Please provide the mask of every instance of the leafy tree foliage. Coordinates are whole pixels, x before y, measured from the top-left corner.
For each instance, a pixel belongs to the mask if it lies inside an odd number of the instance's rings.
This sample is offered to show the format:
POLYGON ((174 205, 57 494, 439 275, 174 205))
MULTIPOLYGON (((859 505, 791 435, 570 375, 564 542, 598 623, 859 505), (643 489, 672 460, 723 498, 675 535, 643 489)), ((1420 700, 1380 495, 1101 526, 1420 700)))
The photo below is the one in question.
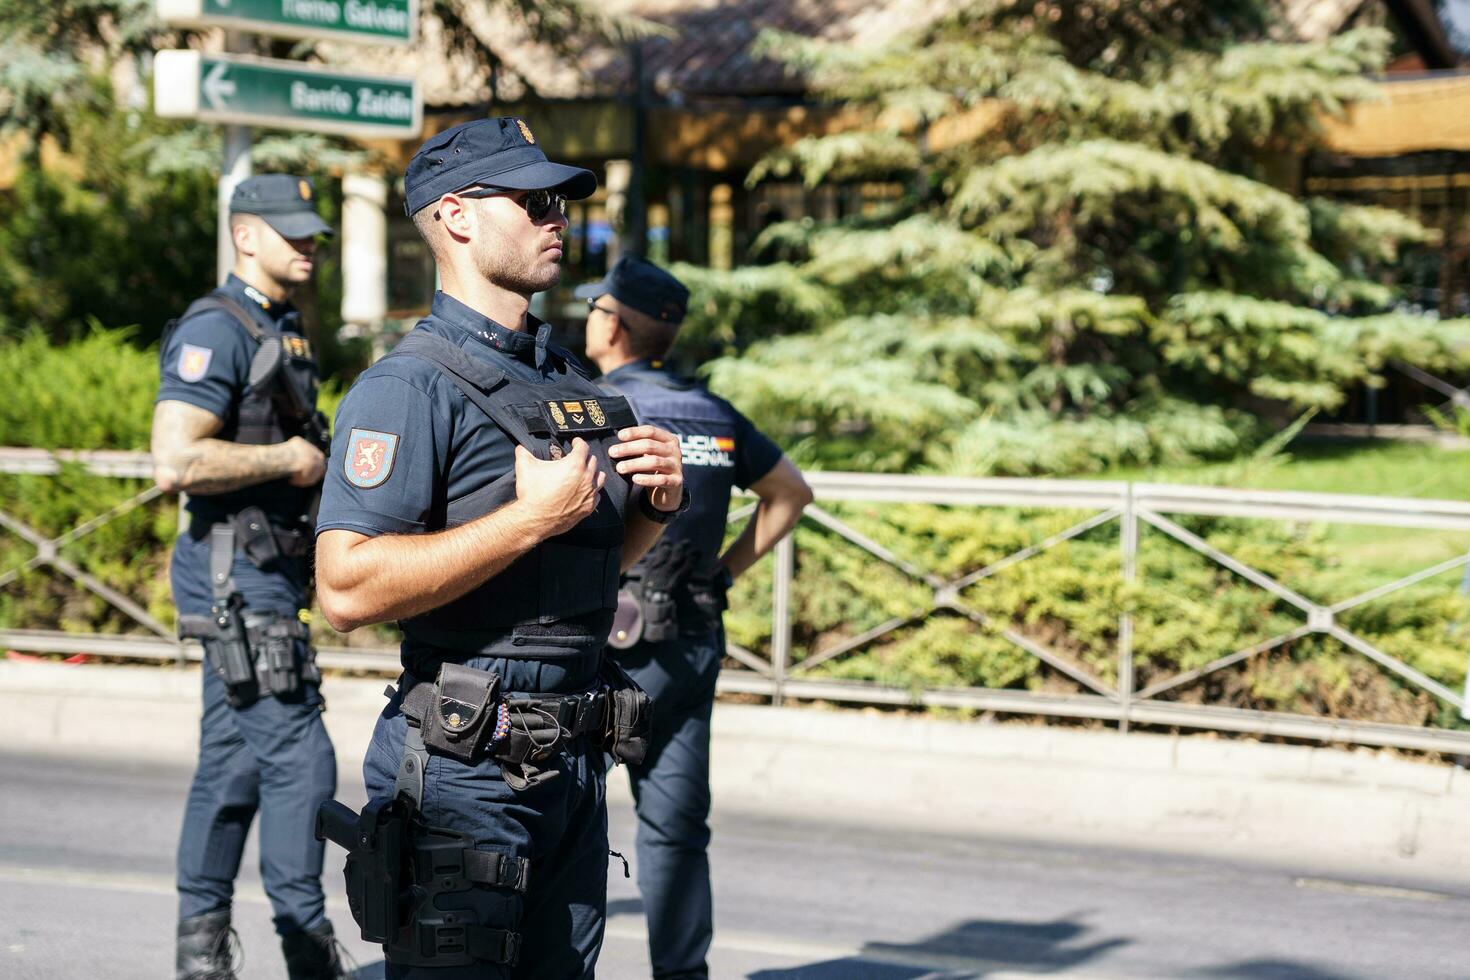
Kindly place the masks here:
POLYGON ((736 393, 809 464, 974 473, 1083 472, 1121 463, 1177 462, 1239 454, 1294 415, 1340 405, 1351 385, 1376 382, 1388 357, 1444 369, 1465 363, 1470 327, 1400 313, 1393 273, 1404 252, 1431 241, 1429 231, 1396 212, 1297 197, 1277 175, 1318 137, 1320 118, 1373 94, 1366 75, 1382 66, 1389 38, 1369 28, 1310 44, 1283 42, 1273 4, 1248 0, 976 0, 942 21, 870 49, 771 35, 764 50, 804 70, 818 92, 867 109, 867 129, 802 140, 759 163, 748 182, 798 178, 809 186, 860 181, 899 183, 904 195, 886 210, 831 222, 791 221, 772 225, 756 243, 764 265, 727 274, 698 274, 689 343, 710 350, 741 351, 711 365, 714 386, 736 393))
MULTIPOLYGON (((214 186, 221 156, 220 127, 157 119, 151 112, 147 73, 152 51, 196 42, 195 32, 171 30, 156 19, 152 0, 0 0, 0 151, 17 162, 14 186, 0 192, 0 337, 40 329, 59 341, 83 335, 90 317, 109 326, 137 325, 134 337, 143 344, 156 339, 164 322, 212 283, 214 268, 214 186)), ((497 60, 496 38, 484 35, 483 18, 487 11, 524 29, 523 36, 569 53, 591 39, 618 40, 647 33, 647 25, 585 0, 497 0, 489 5, 458 0, 430 0, 421 6, 421 18, 438 23, 453 49, 488 63, 497 60)), ((251 152, 257 169, 290 170, 329 179, 370 162, 367 153, 346 140, 317 134, 257 132, 251 152)), ((325 253, 317 283, 323 352, 331 369, 341 365, 345 354, 335 343, 336 258, 325 253)), ((257 38, 258 53, 312 59, 315 44, 257 38)))

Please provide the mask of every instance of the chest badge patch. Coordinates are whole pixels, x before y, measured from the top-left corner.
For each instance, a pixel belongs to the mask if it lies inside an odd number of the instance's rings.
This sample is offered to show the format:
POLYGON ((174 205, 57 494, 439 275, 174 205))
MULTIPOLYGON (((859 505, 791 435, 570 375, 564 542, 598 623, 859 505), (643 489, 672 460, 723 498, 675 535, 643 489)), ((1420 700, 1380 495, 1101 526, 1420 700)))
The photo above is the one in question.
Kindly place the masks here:
POLYGON ((344 474, 351 485, 364 489, 375 488, 385 482, 392 471, 399 439, 397 434, 357 428, 353 428, 350 433, 344 464, 344 474))
POLYGON ((601 433, 621 427, 636 424, 636 416, 623 396, 605 396, 601 398, 543 401, 534 406, 525 406, 525 414, 539 425, 548 427, 551 434, 569 438, 574 435, 601 433))
POLYGON ((192 383, 197 382, 205 378, 212 358, 213 350, 208 348, 185 343, 182 347, 177 365, 177 370, 181 380, 192 383))

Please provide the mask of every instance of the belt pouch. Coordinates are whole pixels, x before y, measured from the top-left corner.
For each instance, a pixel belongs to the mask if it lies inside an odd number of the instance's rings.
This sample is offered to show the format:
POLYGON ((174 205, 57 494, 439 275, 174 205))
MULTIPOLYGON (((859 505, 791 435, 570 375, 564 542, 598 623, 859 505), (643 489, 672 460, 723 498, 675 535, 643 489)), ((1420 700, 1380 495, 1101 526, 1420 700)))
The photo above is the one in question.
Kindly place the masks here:
POLYGON ((618 663, 605 654, 601 659, 600 676, 606 687, 607 705, 602 748, 620 762, 640 765, 646 757, 652 720, 652 701, 648 695, 618 663))
POLYGON ((234 518, 239 548, 256 567, 260 568, 281 558, 281 551, 269 521, 263 509, 258 506, 252 506, 241 509, 234 518))
POLYGON ((211 616, 214 626, 214 635, 202 639, 206 657, 223 681, 228 703, 235 707, 244 707, 258 699, 259 691, 247 631, 237 603, 232 600, 212 607, 211 616))
POLYGON ((256 668, 262 694, 281 696, 295 695, 300 689, 302 677, 296 651, 296 630, 291 620, 275 613, 246 615, 245 623, 255 656, 256 668))
POLYGON ((641 639, 656 643, 671 640, 678 636, 678 613, 675 598, 670 592, 655 587, 651 588, 645 583, 640 592, 642 616, 642 624, 641 639))
POLYGON ((443 663, 434 686, 431 707, 422 721, 422 736, 426 747, 470 765, 478 758, 495 727, 494 721, 497 715, 496 697, 500 679, 497 674, 451 663, 443 663))

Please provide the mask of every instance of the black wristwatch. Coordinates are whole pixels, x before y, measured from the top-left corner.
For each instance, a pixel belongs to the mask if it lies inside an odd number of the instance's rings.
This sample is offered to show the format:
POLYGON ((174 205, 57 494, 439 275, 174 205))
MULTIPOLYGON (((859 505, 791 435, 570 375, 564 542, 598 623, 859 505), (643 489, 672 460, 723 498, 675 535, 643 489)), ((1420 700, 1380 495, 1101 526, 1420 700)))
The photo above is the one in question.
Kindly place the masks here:
POLYGON ((646 490, 638 496, 638 505, 641 513, 648 519, 658 524, 667 524, 676 517, 688 510, 692 502, 692 496, 688 488, 684 486, 679 504, 673 511, 663 511, 653 506, 650 499, 651 493, 646 490))

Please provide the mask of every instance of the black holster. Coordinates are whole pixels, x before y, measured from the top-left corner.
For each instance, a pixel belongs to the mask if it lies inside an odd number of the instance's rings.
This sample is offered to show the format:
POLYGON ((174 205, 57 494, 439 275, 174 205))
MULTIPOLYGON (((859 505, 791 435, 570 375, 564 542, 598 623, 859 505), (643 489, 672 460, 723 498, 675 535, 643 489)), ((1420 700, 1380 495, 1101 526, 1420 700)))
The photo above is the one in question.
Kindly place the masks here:
POLYGON ((306 684, 320 683, 321 675, 315 663, 315 651, 309 642, 309 628, 297 618, 281 613, 244 610, 237 594, 228 599, 212 606, 210 617, 183 615, 179 617, 179 633, 182 638, 200 638, 208 665, 217 672, 223 682, 228 703, 235 708, 247 707, 265 696, 291 697, 299 693, 306 684))
POLYGON ((318 839, 334 841, 348 851, 344 874, 349 907, 365 941, 383 944, 386 959, 400 965, 442 967, 470 965, 478 961, 515 965, 519 956, 520 934, 479 925, 469 912, 440 908, 437 896, 467 891, 477 884, 525 893, 528 884, 530 860, 477 849, 471 836, 448 828, 430 827, 423 820, 411 795, 400 793, 391 798, 374 798, 359 815, 336 801, 325 801, 318 810, 315 831, 318 839))
POLYGON ((396 938, 402 919, 407 890, 412 807, 404 798, 395 797, 370 800, 359 815, 334 799, 322 803, 316 816, 315 835, 318 840, 330 840, 345 848, 348 853, 344 871, 349 907, 365 941, 386 944, 396 938))
POLYGON ((630 764, 641 764, 646 757, 652 725, 652 699, 611 656, 603 655, 598 673, 605 687, 608 702, 602 748, 617 761, 630 764))
POLYGON ((200 637, 208 663, 216 670, 224 684, 227 701, 232 707, 242 707, 254 703, 260 695, 247 627, 238 595, 232 595, 223 603, 216 602, 211 608, 210 623, 214 632, 200 637))
POLYGON ((210 572, 213 601, 209 617, 186 615, 179 616, 179 636, 201 639, 207 663, 221 676, 228 703, 235 708, 247 707, 263 696, 292 697, 300 692, 304 684, 320 682, 308 626, 290 614, 245 609, 243 599, 234 586, 231 571, 237 538, 248 557, 253 547, 257 555, 266 554, 267 542, 275 555, 282 554, 275 537, 258 508, 247 508, 230 521, 213 525, 210 530, 210 572), (240 537, 241 526, 258 539, 252 545, 248 537, 240 537))

